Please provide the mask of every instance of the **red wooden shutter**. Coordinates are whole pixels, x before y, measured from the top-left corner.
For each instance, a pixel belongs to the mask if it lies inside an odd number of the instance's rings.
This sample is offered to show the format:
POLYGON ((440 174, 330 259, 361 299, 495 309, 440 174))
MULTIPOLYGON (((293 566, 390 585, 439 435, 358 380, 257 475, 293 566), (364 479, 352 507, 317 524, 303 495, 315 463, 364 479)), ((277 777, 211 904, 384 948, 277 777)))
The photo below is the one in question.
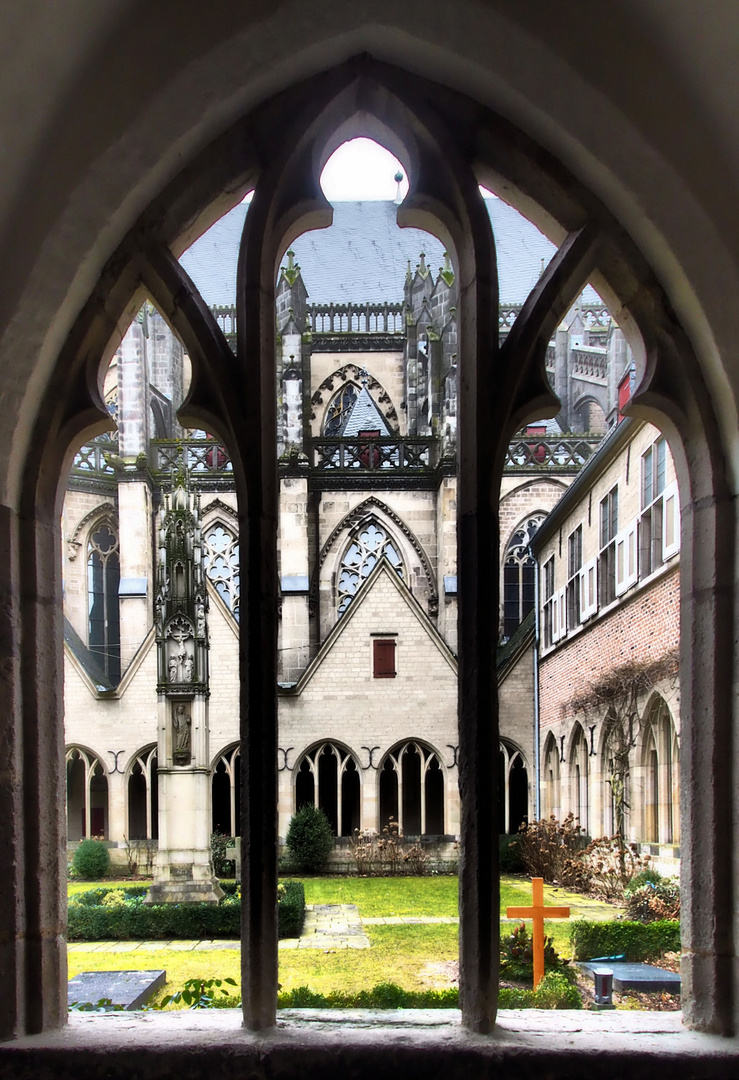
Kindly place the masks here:
POLYGON ((394 640, 373 640, 373 673, 375 678, 392 678, 396 676, 395 661, 395 650, 396 644, 394 640))

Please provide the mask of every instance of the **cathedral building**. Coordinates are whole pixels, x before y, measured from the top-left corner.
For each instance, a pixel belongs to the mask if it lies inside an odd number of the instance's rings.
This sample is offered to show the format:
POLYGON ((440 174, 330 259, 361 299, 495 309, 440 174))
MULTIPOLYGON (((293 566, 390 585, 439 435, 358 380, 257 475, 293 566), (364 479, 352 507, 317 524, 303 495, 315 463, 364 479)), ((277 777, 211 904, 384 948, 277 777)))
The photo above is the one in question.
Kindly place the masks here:
MULTIPOLYGON (((279 832, 283 838, 294 810, 307 801, 323 808, 338 839, 397 821, 403 835, 419 836, 439 855, 450 854, 459 834, 457 702, 457 277, 449 257, 434 236, 397 228, 395 203, 338 203, 331 229, 300 236, 283 260, 276 291, 279 520, 279 832)), ((68 782, 68 840, 96 834, 110 842, 114 861, 157 862, 159 877, 179 860, 181 876, 204 859, 208 829, 237 836, 240 818, 240 759, 238 726, 239 526, 232 467, 226 448, 203 431, 181 429, 176 416, 189 385, 189 357, 160 314, 147 301, 123 338, 105 376, 105 398, 116 429, 82 448, 74 460, 63 511, 65 606, 65 703, 68 782), (174 601, 176 554, 164 534, 177 503, 192 510, 180 523, 198 560, 183 563, 182 603, 174 601), (174 849, 160 834, 168 821, 182 827, 183 801, 193 808, 191 828, 201 839, 174 849), (178 796, 176 786, 187 773, 200 788, 178 796)), ((535 605, 535 567, 530 546, 538 529, 618 418, 618 386, 632 362, 624 337, 597 294, 589 287, 555 331, 546 355, 547 375, 564 403, 558 418, 523 428, 509 446, 500 499, 501 641, 513 643, 501 655, 500 807, 504 829, 513 832, 538 806, 533 647, 518 631, 535 605)), ((512 298, 501 305, 499 337, 502 343, 552 250, 547 240, 513 208, 489 196, 486 203, 496 233, 500 281, 512 298)), ((220 220, 181 257, 231 341, 235 333, 235 254, 247 207, 244 203, 220 220)))

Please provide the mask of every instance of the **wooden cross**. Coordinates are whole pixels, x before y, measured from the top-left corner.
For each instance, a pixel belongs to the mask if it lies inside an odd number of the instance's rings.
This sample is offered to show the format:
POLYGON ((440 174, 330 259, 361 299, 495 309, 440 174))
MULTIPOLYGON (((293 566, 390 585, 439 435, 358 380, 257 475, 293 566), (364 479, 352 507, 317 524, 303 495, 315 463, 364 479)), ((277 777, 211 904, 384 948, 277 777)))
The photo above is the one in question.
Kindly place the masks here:
POLYGON ((534 973, 533 984, 536 990, 544 975, 544 914, 551 918, 570 918, 570 907, 544 907, 542 878, 532 878, 533 902, 532 907, 507 907, 507 917, 514 919, 533 919, 533 969, 534 973))

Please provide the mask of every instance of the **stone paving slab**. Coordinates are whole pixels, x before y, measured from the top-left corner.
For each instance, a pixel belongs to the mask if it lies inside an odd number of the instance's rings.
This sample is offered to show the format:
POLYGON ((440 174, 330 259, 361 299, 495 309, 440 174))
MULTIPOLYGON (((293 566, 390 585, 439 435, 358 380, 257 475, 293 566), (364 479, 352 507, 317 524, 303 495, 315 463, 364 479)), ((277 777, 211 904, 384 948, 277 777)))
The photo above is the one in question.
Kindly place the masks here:
POLYGON ((306 916, 302 935, 297 946, 302 949, 312 948, 319 949, 370 948, 370 942, 364 931, 356 904, 331 905, 326 903, 319 905, 306 905, 306 916))

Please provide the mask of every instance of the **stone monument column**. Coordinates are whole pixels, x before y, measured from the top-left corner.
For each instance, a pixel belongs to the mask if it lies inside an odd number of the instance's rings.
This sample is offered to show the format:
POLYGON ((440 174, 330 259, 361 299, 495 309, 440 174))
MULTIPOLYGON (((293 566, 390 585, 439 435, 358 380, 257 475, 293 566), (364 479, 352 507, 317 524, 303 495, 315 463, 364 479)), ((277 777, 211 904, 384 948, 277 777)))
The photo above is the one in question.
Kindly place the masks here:
POLYGON ((217 902, 223 894, 214 875, 210 843, 211 821, 211 790, 208 715, 209 682, 208 677, 207 595, 203 568, 199 497, 189 491, 184 474, 176 478, 171 496, 166 494, 157 529, 157 590, 155 607, 158 659, 158 732, 159 846, 155 866, 155 879, 145 900, 150 903, 217 902))

